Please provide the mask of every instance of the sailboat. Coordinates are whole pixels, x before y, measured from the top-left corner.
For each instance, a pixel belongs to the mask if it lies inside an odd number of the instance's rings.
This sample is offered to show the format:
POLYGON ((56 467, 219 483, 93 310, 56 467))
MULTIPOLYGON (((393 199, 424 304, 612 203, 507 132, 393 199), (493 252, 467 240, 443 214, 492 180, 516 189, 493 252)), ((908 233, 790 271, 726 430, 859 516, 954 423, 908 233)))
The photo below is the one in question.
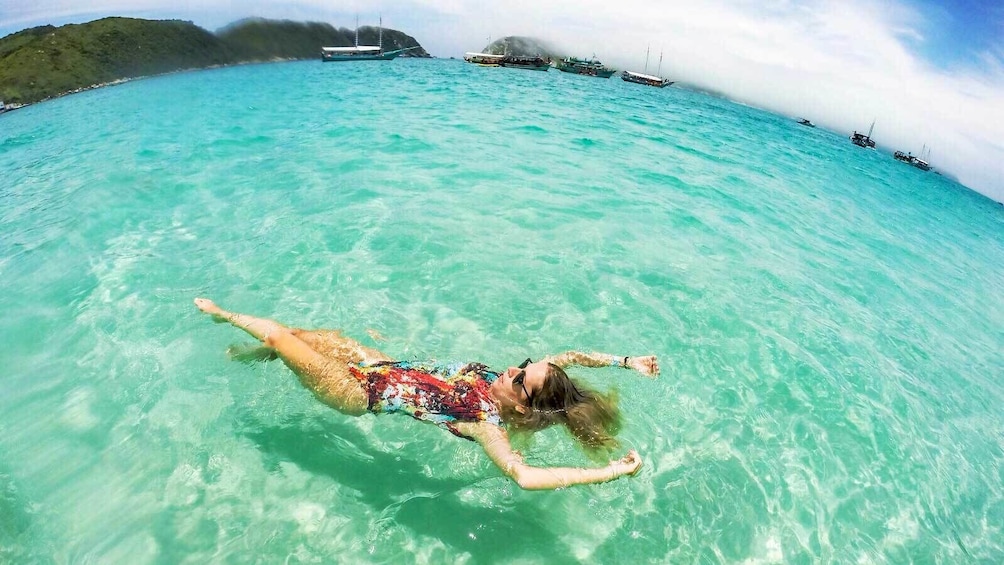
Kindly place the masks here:
POLYGON ((467 62, 488 67, 499 67, 504 57, 503 55, 498 55, 489 53, 477 52, 466 52, 463 58, 467 62))
POLYGON ((920 158, 914 158, 910 164, 917 168, 926 171, 930 171, 931 167, 929 163, 930 153, 930 148, 927 148, 925 143, 920 158))
POLYGON ((418 48, 417 46, 390 51, 384 51, 382 47, 382 16, 379 27, 378 46, 359 46, 359 34, 358 17, 356 24, 354 47, 322 47, 321 58, 323 62, 336 62, 370 60, 391 60, 407 51, 418 48))
MULTIPOLYGON (((659 76, 646 74, 648 65, 649 55, 649 48, 646 48, 646 54, 645 73, 638 73, 624 70, 621 75, 622 80, 629 82, 663 88, 674 83, 659 76)), ((659 71, 657 71, 657 75, 661 73, 661 67, 663 55, 661 51, 659 63, 659 71)))
MULTIPOLYGON (((466 52, 463 58, 465 61, 471 63, 486 67, 499 67, 504 57, 504 55, 485 52, 466 52)), ((486 49, 490 51, 492 43, 490 34, 487 38, 488 43, 487 44, 486 49)))
POLYGON ((929 148, 926 148, 926 144, 925 144, 920 157, 914 156, 910 152, 906 153, 899 151, 894 151, 894 158, 899 161, 904 162, 925 171, 929 171, 931 167, 926 159, 929 159, 929 148), (927 153, 925 156, 925 150, 927 153))
POLYGON ((874 127, 875 121, 873 120, 867 135, 859 133, 855 130, 853 134, 849 139, 856 145, 861 147, 874 149, 876 145, 874 141, 870 138, 874 127))

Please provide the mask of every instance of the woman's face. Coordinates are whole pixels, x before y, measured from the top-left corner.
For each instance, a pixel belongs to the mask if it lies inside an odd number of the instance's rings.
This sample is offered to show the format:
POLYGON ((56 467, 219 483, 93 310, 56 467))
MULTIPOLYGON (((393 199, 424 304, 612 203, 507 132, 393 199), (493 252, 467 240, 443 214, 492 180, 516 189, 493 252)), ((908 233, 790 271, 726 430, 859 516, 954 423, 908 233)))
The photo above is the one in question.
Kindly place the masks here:
POLYGON ((512 366, 507 368, 491 385, 491 393, 503 407, 514 408, 518 406, 525 407, 529 406, 529 396, 534 397, 543 385, 546 378, 548 365, 544 360, 533 363, 528 364, 523 368, 512 366), (519 377, 522 372, 523 376, 521 384, 519 377))

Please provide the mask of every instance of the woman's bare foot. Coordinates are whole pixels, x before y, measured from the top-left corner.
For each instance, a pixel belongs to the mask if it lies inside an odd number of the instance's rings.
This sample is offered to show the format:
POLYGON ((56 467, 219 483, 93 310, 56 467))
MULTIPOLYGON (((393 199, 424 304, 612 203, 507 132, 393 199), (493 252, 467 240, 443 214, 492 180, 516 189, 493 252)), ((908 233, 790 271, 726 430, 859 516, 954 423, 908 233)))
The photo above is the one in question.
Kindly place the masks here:
POLYGON ((205 298, 196 298, 194 301, 195 305, 203 312, 211 315, 214 322, 221 323, 227 322, 226 315, 227 313, 215 304, 212 300, 205 298))

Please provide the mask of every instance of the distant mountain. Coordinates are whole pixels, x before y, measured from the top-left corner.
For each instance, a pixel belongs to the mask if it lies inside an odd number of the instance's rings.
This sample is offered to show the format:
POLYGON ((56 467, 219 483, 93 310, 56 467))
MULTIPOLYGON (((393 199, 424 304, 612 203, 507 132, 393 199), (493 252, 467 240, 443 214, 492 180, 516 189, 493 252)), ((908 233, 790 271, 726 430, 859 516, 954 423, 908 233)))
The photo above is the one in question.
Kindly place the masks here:
MULTIPOLYGON (((0 39, 0 100, 9 103, 28 103, 114 81, 181 70, 271 60, 319 58, 320 46, 348 46, 353 44, 356 32, 322 23, 252 19, 235 22, 214 34, 186 21, 174 20, 152 20, 112 17, 81 24, 72 24, 59 27, 43 26, 20 31, 0 39)), ((430 57, 415 39, 399 31, 383 29, 383 44, 388 50, 419 46, 401 56, 430 57)), ((360 28, 360 44, 377 44, 378 29, 371 27, 360 28)))
POLYGON ((528 56, 539 56, 543 58, 562 58, 566 55, 560 53, 552 46, 541 40, 533 38, 516 36, 508 36, 489 43, 481 52, 501 55, 528 56))

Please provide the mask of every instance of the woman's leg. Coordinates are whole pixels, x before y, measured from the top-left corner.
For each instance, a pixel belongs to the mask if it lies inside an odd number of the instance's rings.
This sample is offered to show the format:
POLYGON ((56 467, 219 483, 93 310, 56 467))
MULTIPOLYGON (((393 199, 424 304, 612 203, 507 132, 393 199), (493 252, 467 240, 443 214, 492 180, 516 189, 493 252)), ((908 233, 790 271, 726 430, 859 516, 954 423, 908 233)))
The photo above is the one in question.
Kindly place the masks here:
POLYGON ((351 358, 339 356, 324 356, 294 334, 290 328, 271 320, 224 311, 209 299, 197 298, 194 303, 202 311, 211 315, 218 322, 227 322, 261 340, 268 347, 273 348, 287 366, 296 373, 302 384, 323 402, 346 414, 357 415, 364 413, 368 406, 368 397, 361 383, 349 372, 347 364, 355 361, 351 358))
POLYGON ((318 399, 341 412, 351 415, 361 415, 367 411, 369 398, 361 382, 349 372, 347 360, 324 357, 314 350, 288 330, 284 328, 266 336, 264 344, 275 350, 283 361, 298 377, 302 385, 315 394, 318 399))
POLYGON ((196 298, 193 303, 203 312, 211 315, 214 321, 218 323, 228 323, 243 330, 262 342, 270 334, 281 329, 290 329, 274 321, 237 313, 226 312, 209 299, 203 298, 196 298))
POLYGON ((344 358, 356 363, 363 362, 369 364, 381 361, 393 361, 390 357, 378 350, 365 346, 353 339, 343 336, 340 331, 322 329, 310 330, 291 328, 290 332, 306 343, 313 349, 325 357, 335 357, 344 358))
POLYGON ((376 349, 367 347, 355 340, 344 336, 337 330, 308 330, 296 328, 289 328, 272 320, 236 313, 227 312, 208 299, 196 298, 195 303, 200 310, 213 316, 214 321, 221 323, 229 323, 245 331, 257 339, 264 341, 272 333, 282 330, 287 330, 300 339, 317 352, 327 358, 342 360, 347 363, 372 363, 380 361, 393 361, 390 357, 376 349))

